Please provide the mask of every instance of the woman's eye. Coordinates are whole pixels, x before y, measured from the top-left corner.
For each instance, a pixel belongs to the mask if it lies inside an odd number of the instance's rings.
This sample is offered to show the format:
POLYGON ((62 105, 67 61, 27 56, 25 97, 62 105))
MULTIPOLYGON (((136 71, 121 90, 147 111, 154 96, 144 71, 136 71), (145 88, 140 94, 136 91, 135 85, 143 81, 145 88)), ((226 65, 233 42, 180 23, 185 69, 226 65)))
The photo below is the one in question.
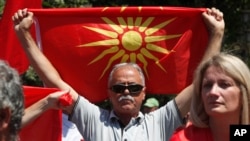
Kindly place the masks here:
POLYGON ((207 89, 211 88, 213 84, 211 83, 204 83, 202 87, 206 89, 207 89))
POLYGON ((223 82, 218 85, 222 88, 226 88, 231 86, 231 84, 227 82, 223 82))

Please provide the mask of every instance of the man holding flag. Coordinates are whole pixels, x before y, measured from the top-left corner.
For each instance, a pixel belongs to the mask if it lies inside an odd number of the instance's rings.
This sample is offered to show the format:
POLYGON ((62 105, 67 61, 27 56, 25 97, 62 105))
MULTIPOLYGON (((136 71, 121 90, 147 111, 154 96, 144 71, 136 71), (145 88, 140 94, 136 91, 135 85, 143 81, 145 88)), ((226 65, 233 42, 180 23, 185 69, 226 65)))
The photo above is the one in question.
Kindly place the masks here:
MULTIPOLYGON (((52 94, 32 105, 32 110, 24 115, 24 120, 28 121, 29 118, 26 119, 26 114, 40 114, 49 109, 62 109, 64 113, 68 114, 71 121, 75 123, 86 141, 101 141, 125 140, 123 141, 145 140, 151 141, 156 140, 161 140, 168 141, 170 137, 176 128, 182 125, 182 120, 189 110, 191 95, 193 88, 192 84, 183 90, 172 100, 153 113, 145 116, 140 112, 141 105, 146 93, 145 79, 141 69, 136 63, 122 63, 114 66, 110 74, 108 81, 108 96, 113 106, 113 110, 109 111, 100 108, 93 104, 76 92, 76 90, 63 80, 58 72, 55 68, 42 52, 40 51, 30 33, 29 30, 33 22, 33 13, 25 10, 19 10, 13 15, 13 19, 16 33, 23 46, 31 64, 45 84, 49 87, 55 87, 65 91, 52 94), (68 92, 74 101, 69 106, 68 107, 57 102, 61 95, 68 92)), ((224 32, 225 24, 223 18, 223 13, 218 10, 219 9, 211 8, 201 14, 206 24, 209 31, 209 40, 203 60, 205 60, 215 54, 219 53, 224 32)))

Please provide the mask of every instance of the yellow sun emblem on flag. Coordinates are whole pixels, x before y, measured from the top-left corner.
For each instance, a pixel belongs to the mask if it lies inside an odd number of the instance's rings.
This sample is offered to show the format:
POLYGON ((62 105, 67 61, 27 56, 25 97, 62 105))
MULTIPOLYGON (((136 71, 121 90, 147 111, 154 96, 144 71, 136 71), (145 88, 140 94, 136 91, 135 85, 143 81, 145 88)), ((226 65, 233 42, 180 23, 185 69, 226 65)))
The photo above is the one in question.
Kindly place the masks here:
POLYGON ((104 47, 110 46, 106 49, 95 58, 88 64, 94 63, 104 58, 106 55, 113 54, 109 59, 107 63, 106 67, 100 77, 101 79, 106 72, 111 66, 113 62, 119 59, 123 62, 136 62, 137 60, 143 64, 143 70, 148 78, 147 68, 148 64, 147 58, 153 60, 158 67, 165 72, 166 72, 165 68, 160 64, 159 59, 152 53, 155 52, 164 54, 168 54, 174 50, 169 50, 154 43, 162 41, 180 37, 182 34, 162 35, 153 35, 157 32, 176 19, 176 18, 169 19, 151 27, 149 26, 155 18, 153 17, 148 17, 143 21, 143 17, 134 17, 136 18, 130 17, 125 18, 123 17, 117 17, 118 25, 108 17, 101 17, 104 22, 111 28, 113 29, 113 31, 87 26, 82 27, 100 34, 108 38, 105 39, 80 45, 77 47, 87 47, 106 46, 104 47))

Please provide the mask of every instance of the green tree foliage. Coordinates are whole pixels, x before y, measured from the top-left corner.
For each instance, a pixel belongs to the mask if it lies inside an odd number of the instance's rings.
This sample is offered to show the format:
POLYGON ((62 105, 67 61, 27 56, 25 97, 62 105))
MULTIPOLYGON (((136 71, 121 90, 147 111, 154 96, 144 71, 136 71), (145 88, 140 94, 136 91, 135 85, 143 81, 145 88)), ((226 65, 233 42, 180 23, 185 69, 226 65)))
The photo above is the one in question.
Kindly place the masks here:
POLYGON ((64 8, 68 7, 66 8, 80 7, 87 6, 91 4, 89 1, 90 0, 43 0, 43 7, 46 8, 64 8))
POLYGON ((41 81, 36 73, 32 67, 29 67, 27 71, 23 74, 21 75, 22 83, 23 85, 32 86, 43 86, 43 85, 42 81, 41 81))
POLYGON ((0 15, 2 15, 3 9, 5 4, 5 0, 0 0, 0 15))

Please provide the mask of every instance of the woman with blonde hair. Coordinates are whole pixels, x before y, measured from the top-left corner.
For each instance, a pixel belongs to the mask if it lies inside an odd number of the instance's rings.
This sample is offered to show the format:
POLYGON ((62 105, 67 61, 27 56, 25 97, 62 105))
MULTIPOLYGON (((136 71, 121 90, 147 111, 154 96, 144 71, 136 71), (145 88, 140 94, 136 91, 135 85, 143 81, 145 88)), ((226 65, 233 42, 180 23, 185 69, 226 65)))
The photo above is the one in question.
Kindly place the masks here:
POLYGON ((250 115, 249 111, 250 107, 250 72, 248 67, 242 60, 235 56, 228 54, 223 53, 214 56, 206 61, 201 63, 197 69, 193 83, 194 87, 194 94, 191 105, 190 114, 191 122, 187 126, 182 129, 177 130, 172 137, 170 141, 196 141, 200 140, 205 141, 229 141, 230 133, 230 125, 243 125, 250 124, 250 115))

